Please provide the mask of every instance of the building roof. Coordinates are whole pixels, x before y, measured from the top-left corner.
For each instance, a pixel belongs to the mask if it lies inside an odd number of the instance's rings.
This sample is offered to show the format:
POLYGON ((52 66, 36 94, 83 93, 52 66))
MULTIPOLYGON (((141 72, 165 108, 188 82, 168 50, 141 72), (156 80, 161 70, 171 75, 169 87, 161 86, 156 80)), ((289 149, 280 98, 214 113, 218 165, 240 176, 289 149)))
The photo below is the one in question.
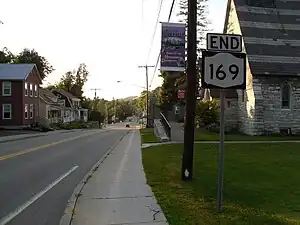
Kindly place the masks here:
POLYGON ((79 98, 78 98, 70 93, 71 92, 66 91, 62 89, 56 89, 52 91, 55 91, 60 94, 65 96, 66 97, 73 99, 78 99, 79 101, 79 98))
POLYGON ((41 97, 45 100, 50 103, 55 102, 51 100, 58 97, 56 96, 49 90, 45 88, 41 88, 39 92, 40 96, 41 97))
POLYGON ((26 80, 31 71, 35 71, 40 82, 41 84, 42 82, 42 81, 39 73, 35 64, 0 64, 0 80, 26 80))
POLYGON ((300 11, 300 6, 299 1, 267 0, 228 0, 226 17, 224 29, 224 33, 231 33, 228 22, 229 14, 233 12, 230 7, 230 3, 234 3, 239 21, 242 35, 244 40, 245 48, 248 58, 251 71, 253 75, 287 75, 291 76, 300 75, 300 27, 299 23, 300 11))
POLYGON ((64 107, 63 102, 58 99, 59 100, 55 101, 52 99, 57 99, 57 96, 55 95, 49 90, 45 88, 41 88, 39 92, 39 96, 48 104, 49 104, 62 108, 60 107, 64 107))

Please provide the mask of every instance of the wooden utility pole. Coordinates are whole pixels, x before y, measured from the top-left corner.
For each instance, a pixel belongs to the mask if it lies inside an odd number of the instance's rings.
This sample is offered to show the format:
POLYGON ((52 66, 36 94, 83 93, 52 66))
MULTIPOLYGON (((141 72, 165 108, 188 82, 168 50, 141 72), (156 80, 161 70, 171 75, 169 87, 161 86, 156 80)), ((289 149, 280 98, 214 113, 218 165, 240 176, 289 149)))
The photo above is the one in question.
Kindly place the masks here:
POLYGON ((186 115, 184 129, 184 150, 182 160, 181 176, 182 180, 191 180, 193 175, 193 164, 194 144, 195 116, 196 100, 196 96, 197 72, 196 68, 197 54, 197 0, 188 0, 188 21, 187 54, 187 90, 186 111, 186 115))
POLYGON ((149 86, 148 82, 149 84, 148 73, 148 68, 152 67, 156 67, 154 66, 144 65, 146 66, 139 66, 139 68, 145 68, 146 72, 146 112, 147 120, 146 127, 148 128, 150 127, 149 122, 149 86))
POLYGON ((90 90, 94 91, 95 95, 94 93, 94 99, 98 98, 97 97, 97 91, 102 90, 99 88, 93 88, 90 90))

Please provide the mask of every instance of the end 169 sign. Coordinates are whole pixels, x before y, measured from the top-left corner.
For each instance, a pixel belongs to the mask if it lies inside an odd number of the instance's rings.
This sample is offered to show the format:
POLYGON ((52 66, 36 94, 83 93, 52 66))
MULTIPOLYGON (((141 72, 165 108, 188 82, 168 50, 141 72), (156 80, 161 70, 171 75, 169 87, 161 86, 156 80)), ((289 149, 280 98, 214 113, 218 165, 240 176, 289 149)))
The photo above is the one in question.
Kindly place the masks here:
POLYGON ((202 70, 201 81, 202 87, 206 88, 237 89, 245 89, 246 85, 246 53, 225 52, 206 51, 202 51, 202 70))

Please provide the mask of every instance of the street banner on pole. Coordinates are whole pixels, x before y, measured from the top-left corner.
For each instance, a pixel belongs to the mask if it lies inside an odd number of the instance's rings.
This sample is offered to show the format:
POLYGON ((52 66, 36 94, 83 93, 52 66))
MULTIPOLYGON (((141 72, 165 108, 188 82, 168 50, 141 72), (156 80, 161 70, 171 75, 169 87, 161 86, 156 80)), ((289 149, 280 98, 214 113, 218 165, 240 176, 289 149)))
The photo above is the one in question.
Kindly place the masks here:
POLYGON ((185 35, 186 25, 181 23, 162 23, 162 27, 161 50, 161 71, 165 71, 169 72, 173 71, 176 72, 181 72, 185 71, 185 35))

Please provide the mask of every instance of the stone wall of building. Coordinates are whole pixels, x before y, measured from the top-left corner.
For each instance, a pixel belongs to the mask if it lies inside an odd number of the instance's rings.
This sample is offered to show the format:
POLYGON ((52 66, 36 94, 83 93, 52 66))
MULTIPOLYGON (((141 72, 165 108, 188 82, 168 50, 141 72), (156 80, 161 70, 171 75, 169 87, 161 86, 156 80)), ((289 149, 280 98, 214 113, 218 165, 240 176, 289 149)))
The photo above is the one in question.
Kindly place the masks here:
POLYGON ((290 128, 293 132, 297 133, 300 132, 300 78, 294 77, 273 77, 271 78, 266 76, 258 78, 262 86, 262 94, 264 100, 261 107, 263 108, 264 131, 271 133, 278 133, 282 129, 286 129, 290 128), (291 88, 290 98, 290 109, 282 109, 281 104, 281 88, 285 83, 289 84, 291 88))
POLYGON ((260 81, 255 79, 251 79, 252 85, 247 85, 247 89, 243 91, 244 90, 238 90, 238 125, 239 131, 245 134, 250 135, 259 135, 263 134, 263 128, 264 124, 263 117, 263 109, 262 107, 263 99, 260 81))
POLYGON ((230 98, 232 99, 226 99, 225 102, 225 116, 224 114, 225 120, 225 129, 228 130, 233 130, 231 129, 237 130, 238 128, 238 99, 234 99, 230 98))

